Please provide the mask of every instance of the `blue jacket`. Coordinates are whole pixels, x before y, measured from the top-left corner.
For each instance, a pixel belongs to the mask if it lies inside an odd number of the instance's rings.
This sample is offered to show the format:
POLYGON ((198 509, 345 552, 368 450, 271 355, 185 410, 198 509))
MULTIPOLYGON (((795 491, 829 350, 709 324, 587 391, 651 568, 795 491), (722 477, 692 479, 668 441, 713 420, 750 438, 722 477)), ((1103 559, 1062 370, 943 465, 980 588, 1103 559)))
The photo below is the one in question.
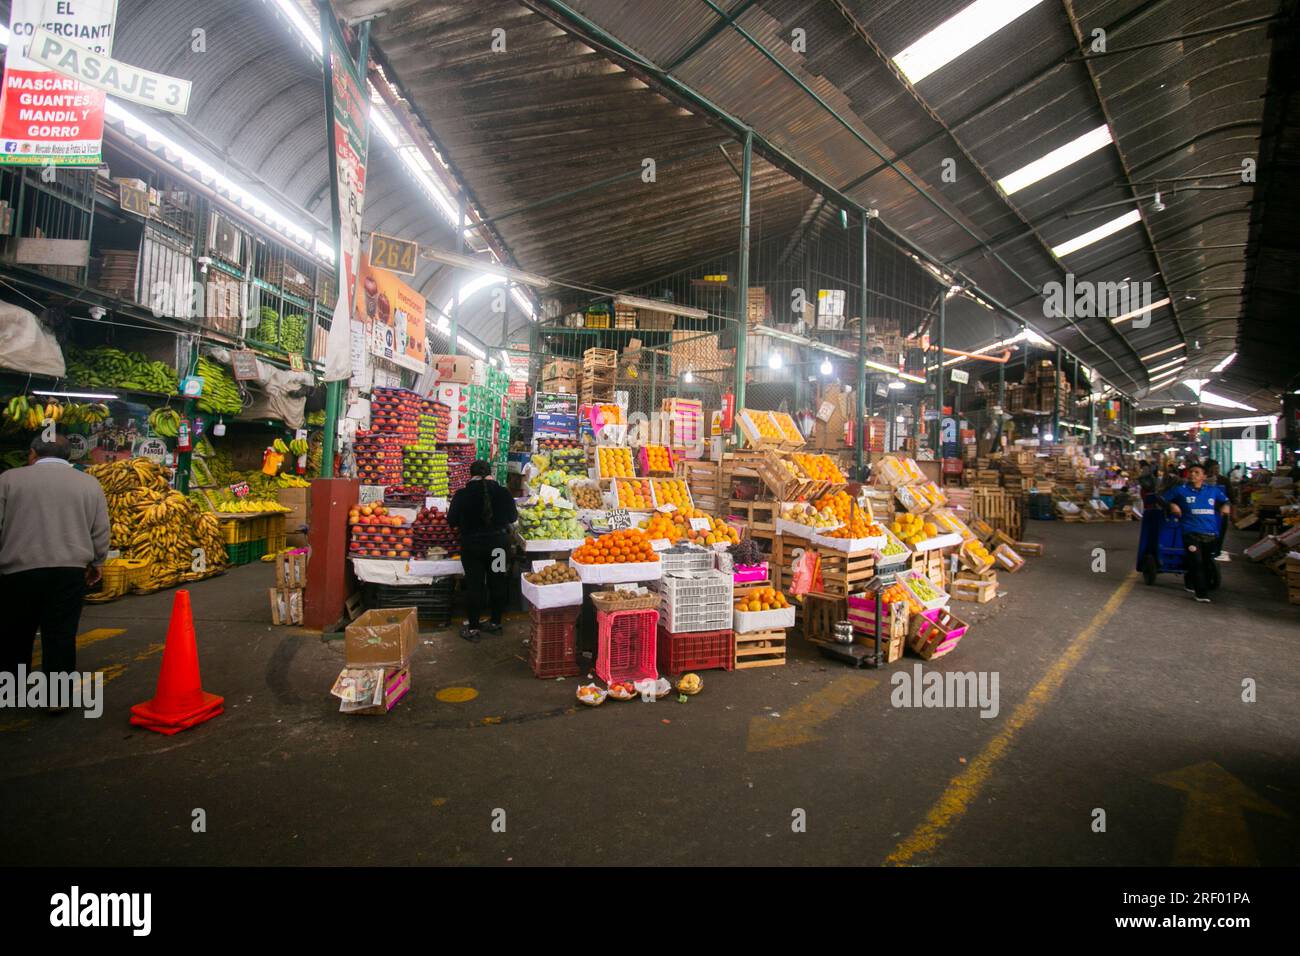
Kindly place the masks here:
POLYGON ((1183 483, 1167 490, 1163 496, 1164 500, 1178 505, 1181 511, 1181 517, 1184 533, 1197 533, 1217 536, 1219 529, 1219 520, 1218 513, 1222 504, 1229 500, 1222 486, 1204 483, 1198 492, 1190 483, 1183 483))

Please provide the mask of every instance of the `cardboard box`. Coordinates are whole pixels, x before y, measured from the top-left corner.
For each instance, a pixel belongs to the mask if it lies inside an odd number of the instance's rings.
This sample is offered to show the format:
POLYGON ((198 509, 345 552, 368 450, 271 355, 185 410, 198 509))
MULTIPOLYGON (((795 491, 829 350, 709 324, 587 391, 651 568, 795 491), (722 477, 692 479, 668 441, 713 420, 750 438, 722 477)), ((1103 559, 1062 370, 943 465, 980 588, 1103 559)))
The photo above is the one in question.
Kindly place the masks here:
POLYGON ((310 509, 310 487, 282 488, 277 491, 276 495, 278 503, 291 510, 284 515, 286 531, 296 532, 308 526, 310 509))
POLYGON ((275 558, 277 586, 284 588, 293 588, 300 589, 305 588, 307 580, 307 551, 293 551, 279 555, 275 558))
POLYGON ((418 620, 416 607, 388 609, 374 609, 367 611, 346 627, 345 634, 345 660, 349 668, 405 667, 410 659, 418 639, 418 620))
POLYGON ((474 384, 479 377, 478 361, 470 356, 432 355, 428 357, 438 383, 474 384))

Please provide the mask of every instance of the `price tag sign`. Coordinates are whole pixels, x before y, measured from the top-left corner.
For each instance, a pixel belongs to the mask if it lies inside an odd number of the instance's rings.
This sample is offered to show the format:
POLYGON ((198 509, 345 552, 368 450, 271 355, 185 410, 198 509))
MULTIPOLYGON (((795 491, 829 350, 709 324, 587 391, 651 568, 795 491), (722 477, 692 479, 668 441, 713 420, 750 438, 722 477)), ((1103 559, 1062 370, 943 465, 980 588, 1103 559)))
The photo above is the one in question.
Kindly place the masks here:
POLYGON ((639 591, 640 589, 639 585, 632 583, 620 583, 614 585, 614 590, 618 592, 628 592, 635 593, 639 591))
POLYGON ((664 539, 654 539, 650 541, 650 545, 655 552, 660 552, 666 550, 671 547, 671 543, 668 539, 664 539))
POLYGON ((676 506, 670 503, 664 503, 666 504, 659 505, 656 510, 663 513, 671 513, 677 511, 676 506))
POLYGON ((303 371, 305 367, 303 357, 298 354, 290 354, 288 359, 291 370, 296 371, 303 371))
POLYGON ((608 527, 612 530, 626 530, 632 527, 631 517, 629 513, 626 509, 614 509, 609 512, 608 523, 608 527))
POLYGON ((532 562, 532 572, 539 572, 548 567, 556 563, 552 558, 547 560, 536 560, 532 562))
POLYGON ((237 350, 231 352, 233 377, 238 381, 254 380, 258 378, 256 354, 251 350, 237 350))
POLYGON ((448 499, 439 497, 425 497, 425 507, 438 510, 444 512, 448 509, 448 499))
POLYGON ((834 405, 830 402, 823 402, 819 408, 816 417, 824 423, 828 423, 834 412, 834 405))
POLYGON ((378 485, 361 485, 359 489, 359 496, 358 500, 360 504, 370 504, 382 502, 384 495, 384 486, 378 485))
POLYGON ((234 496, 241 499, 247 496, 250 492, 250 488, 246 480, 229 485, 229 489, 234 496))
POLYGON ((697 517, 689 519, 691 530, 698 531, 708 531, 712 529, 712 520, 706 517, 697 517))
POLYGON ((954 383, 961 384, 967 384, 969 381, 969 374, 967 371, 958 369, 951 369, 950 374, 951 379, 954 383))
POLYGON ((197 398, 202 396, 204 381, 202 377, 196 376, 187 376, 180 381, 179 386, 179 393, 190 398, 197 398))

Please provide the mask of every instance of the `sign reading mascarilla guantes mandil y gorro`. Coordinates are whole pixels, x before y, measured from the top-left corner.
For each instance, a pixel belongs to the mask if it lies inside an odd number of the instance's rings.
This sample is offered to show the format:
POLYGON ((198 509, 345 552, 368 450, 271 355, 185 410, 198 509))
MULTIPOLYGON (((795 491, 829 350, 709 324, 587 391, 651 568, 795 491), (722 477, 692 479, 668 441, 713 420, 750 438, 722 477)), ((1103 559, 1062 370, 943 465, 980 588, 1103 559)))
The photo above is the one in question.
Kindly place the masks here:
POLYGON ((191 89, 190 81, 144 70, 100 54, 58 36, 43 28, 34 31, 27 53, 27 59, 119 98, 165 111, 181 114, 187 113, 191 89))

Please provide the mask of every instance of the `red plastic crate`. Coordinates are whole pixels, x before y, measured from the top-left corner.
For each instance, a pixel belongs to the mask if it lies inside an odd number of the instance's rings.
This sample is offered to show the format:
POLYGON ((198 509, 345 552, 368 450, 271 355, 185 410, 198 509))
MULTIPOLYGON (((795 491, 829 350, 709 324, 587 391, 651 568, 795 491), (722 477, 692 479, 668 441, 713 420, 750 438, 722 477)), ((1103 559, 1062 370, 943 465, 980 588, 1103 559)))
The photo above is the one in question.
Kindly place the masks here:
POLYGON ((730 630, 673 633, 660 626, 657 637, 657 658, 660 672, 666 674, 678 674, 693 670, 716 669, 732 670, 734 665, 734 633, 730 630))
POLYGON ((598 651, 595 669, 597 676, 608 683, 612 681, 630 681, 658 677, 656 666, 656 635, 659 613, 657 608, 609 612, 597 612, 598 634, 598 651))
POLYGON ((578 675, 581 667, 577 661, 576 628, 580 607, 566 607, 547 609, 530 607, 531 630, 530 643, 530 664, 536 677, 546 679, 578 675))

